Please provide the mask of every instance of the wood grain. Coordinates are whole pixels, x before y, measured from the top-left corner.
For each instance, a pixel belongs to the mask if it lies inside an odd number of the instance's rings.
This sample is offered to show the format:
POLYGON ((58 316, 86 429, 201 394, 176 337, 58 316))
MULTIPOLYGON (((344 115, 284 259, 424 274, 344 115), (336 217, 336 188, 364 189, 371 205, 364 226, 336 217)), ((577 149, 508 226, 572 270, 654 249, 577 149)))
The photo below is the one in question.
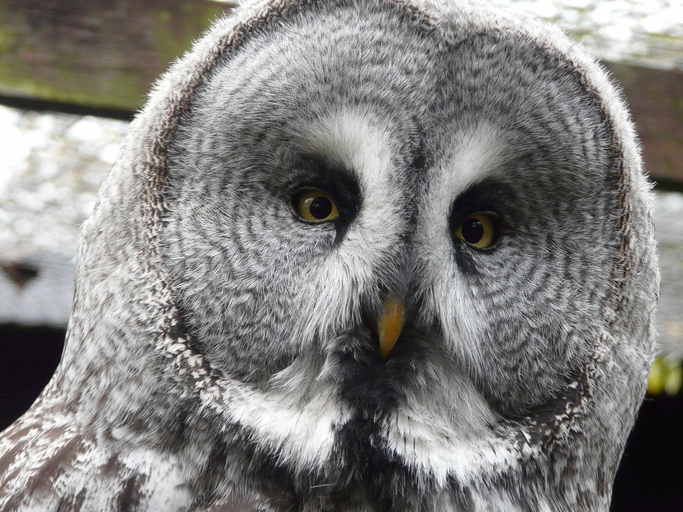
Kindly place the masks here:
POLYGON ((147 0, 143 2, 131 0, 0 0, 0 94, 6 96, 35 97, 39 99, 135 111, 143 102, 151 84, 173 59, 182 54, 216 17, 229 10, 234 5, 204 0, 147 0))

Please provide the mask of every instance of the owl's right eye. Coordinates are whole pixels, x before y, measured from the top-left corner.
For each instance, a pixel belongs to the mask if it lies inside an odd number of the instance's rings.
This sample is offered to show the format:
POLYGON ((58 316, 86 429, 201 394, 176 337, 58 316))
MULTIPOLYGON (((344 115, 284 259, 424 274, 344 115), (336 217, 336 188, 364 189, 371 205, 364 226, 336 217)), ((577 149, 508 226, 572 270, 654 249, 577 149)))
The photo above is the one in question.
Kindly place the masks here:
POLYGON ((293 202, 295 211, 302 220, 311 223, 320 223, 333 221, 339 217, 339 212, 335 200, 330 194, 318 189, 308 189, 302 191, 296 195, 293 202))

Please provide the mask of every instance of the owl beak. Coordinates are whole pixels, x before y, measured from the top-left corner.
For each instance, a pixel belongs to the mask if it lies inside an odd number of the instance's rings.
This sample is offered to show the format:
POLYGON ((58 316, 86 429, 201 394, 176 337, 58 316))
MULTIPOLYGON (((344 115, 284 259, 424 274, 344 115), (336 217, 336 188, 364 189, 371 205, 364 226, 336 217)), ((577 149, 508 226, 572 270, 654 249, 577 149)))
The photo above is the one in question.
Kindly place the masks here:
POLYGON ((404 325, 405 317, 405 307, 402 300, 396 297, 390 297, 384 302, 382 311, 378 318, 377 325, 377 329, 379 341, 379 347, 382 358, 386 359, 392 351, 399 337, 404 325))

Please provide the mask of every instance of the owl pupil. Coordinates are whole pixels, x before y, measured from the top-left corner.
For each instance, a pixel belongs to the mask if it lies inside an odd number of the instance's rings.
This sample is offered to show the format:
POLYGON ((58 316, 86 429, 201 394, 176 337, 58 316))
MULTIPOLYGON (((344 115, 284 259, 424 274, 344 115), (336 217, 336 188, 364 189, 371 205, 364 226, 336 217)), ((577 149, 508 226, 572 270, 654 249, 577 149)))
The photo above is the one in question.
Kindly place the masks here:
POLYGON ((314 218, 319 219, 324 219, 328 217, 332 212, 332 204, 330 200, 324 197, 316 197, 310 204, 309 209, 310 213, 314 218))
POLYGON ((476 244, 483 238, 484 234, 484 227, 481 222, 477 219, 473 218, 469 218, 463 223, 462 228, 462 236, 465 241, 471 244, 476 244))

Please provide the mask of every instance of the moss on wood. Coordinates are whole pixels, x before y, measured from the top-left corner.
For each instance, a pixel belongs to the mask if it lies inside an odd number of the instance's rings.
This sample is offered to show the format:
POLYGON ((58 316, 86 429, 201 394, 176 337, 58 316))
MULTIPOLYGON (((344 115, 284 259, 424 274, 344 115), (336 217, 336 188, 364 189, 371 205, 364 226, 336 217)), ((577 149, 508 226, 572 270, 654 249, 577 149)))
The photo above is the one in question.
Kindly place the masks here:
POLYGON ((6 96, 32 97, 44 100, 134 111, 141 105, 152 82, 169 63, 188 49, 194 39, 208 27, 211 21, 229 8, 224 4, 206 1, 165 1, 137 2, 129 1, 111 2, 100 0, 85 2, 47 2, 43 0, 0 1, 0 94, 6 96))

